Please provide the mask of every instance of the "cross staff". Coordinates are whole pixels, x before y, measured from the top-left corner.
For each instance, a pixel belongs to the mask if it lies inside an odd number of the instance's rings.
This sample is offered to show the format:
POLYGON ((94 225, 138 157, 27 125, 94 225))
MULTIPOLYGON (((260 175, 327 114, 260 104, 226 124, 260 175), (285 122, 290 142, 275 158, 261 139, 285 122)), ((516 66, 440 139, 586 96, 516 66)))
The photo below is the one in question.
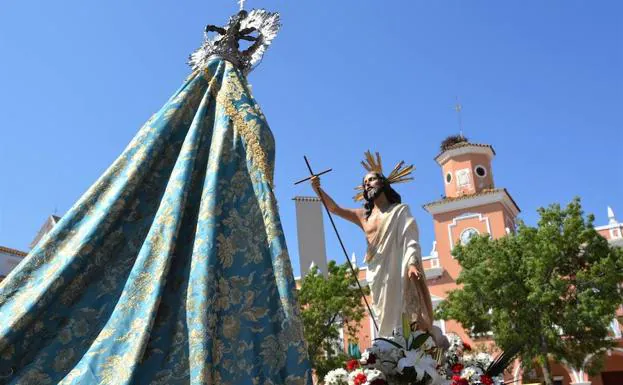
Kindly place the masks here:
MULTIPOLYGON (((294 183, 296 185, 302 183, 311 179, 315 176, 319 176, 327 173, 332 171, 332 169, 328 169, 326 170, 321 172, 317 174, 313 174, 312 172, 312 176, 305 178, 294 183)), ((309 168, 309 163, 308 166, 309 168)), ((311 169, 310 170, 311 172, 311 169)))
MULTIPOLYGON (((351 262, 345 247, 335 224, 332 216, 322 196, 319 197, 326 211, 339 242, 354 278, 356 282, 362 297, 366 305, 367 309, 374 324, 377 334, 379 330, 376 320, 368 302, 362 287, 361 286, 356 272, 351 262)), ((311 176, 301 180, 294 184, 298 184, 311 179, 312 178, 332 171, 332 169, 329 169, 317 174, 314 173, 306 156, 303 156, 311 176)))

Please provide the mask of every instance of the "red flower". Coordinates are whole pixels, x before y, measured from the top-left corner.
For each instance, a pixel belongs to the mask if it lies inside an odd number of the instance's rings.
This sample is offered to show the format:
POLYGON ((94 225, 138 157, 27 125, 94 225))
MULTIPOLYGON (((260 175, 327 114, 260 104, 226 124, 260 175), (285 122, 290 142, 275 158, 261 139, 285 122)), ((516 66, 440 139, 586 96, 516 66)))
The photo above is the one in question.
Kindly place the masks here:
POLYGON ((359 368, 359 362, 353 358, 346 363, 346 368, 349 372, 359 368))
POLYGON ((354 385, 362 385, 366 383, 367 381, 367 376, 363 373, 358 373, 354 378, 354 385))
POLYGON ((463 346, 464 350, 470 351, 472 350, 471 345, 465 342, 464 341, 463 346))
POLYGON ((464 366, 463 364, 459 363, 452 365, 451 369, 453 373, 459 373, 463 370, 464 366))
POLYGON ((457 375, 455 375, 452 377, 453 383, 452 381, 452 385, 469 385, 469 384, 468 380, 457 375))
POLYGON ((491 377, 487 375, 481 375, 480 378, 480 382, 484 385, 493 385, 494 382, 493 381, 491 377))

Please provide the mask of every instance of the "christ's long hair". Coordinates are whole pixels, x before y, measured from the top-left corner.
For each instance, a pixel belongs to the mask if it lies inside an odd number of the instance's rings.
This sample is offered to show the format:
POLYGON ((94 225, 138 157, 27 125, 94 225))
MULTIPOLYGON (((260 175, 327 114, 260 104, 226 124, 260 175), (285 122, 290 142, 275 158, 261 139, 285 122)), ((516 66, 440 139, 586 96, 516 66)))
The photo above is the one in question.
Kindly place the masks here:
MULTIPOLYGON (((401 203, 401 197, 399 193, 394 190, 383 175, 379 173, 373 173, 381 180, 382 186, 381 192, 384 193, 390 204, 401 203)), ((366 219, 367 220, 371 214, 374 205, 373 201, 369 198, 364 184, 361 185, 364 187, 363 191, 365 215, 366 219)))

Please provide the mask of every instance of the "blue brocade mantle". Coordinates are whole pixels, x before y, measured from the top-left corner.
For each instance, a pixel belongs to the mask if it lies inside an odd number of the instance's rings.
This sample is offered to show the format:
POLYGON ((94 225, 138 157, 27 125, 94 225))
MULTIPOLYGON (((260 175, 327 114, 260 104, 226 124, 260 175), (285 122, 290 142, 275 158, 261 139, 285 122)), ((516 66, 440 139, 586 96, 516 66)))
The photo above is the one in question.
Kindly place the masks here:
POLYGON ((144 125, 122 154, 0 285, 0 384, 311 384, 310 369, 294 292, 293 276, 272 187, 275 142, 264 117, 248 89, 245 78, 229 62, 215 58, 204 71, 194 72, 169 102, 144 125))

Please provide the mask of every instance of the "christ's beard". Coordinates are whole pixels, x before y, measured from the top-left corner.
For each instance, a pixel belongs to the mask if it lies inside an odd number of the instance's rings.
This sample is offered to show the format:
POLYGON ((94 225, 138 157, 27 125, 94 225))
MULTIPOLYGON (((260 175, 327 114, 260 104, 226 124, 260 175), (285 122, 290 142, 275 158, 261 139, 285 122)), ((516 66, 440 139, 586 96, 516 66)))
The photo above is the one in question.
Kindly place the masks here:
POLYGON ((376 187, 378 188, 372 188, 368 191, 367 192, 367 201, 372 202, 378 198, 381 194, 382 192, 382 188, 376 187))

